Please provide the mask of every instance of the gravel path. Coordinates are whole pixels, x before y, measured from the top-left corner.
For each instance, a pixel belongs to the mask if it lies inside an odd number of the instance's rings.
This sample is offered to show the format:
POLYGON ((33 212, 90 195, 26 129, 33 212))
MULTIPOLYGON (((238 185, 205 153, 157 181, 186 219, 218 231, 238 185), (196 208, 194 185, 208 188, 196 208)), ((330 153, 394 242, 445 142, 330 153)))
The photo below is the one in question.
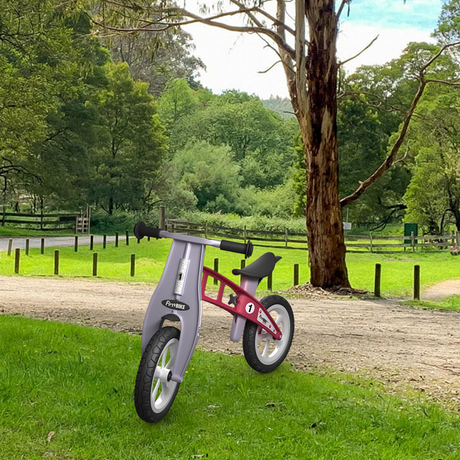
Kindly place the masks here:
MULTIPOLYGON (((45 237, 45 247, 73 247, 75 242, 75 236, 69 236, 67 237, 45 237)), ((26 239, 29 239, 30 243, 30 248, 40 248, 41 244, 41 237, 14 237, 12 245, 13 252, 15 248, 25 249, 26 239)), ((90 245, 90 235, 79 235, 78 242, 79 245, 90 245)), ((0 251, 6 251, 8 248, 9 238, 0 237, 0 251)), ((94 235, 94 244, 103 244, 103 236, 94 235)), ((115 242, 115 236, 107 236, 107 243, 115 242)), ((120 242, 122 237, 120 235, 120 242)), ((124 234, 123 236, 123 242, 124 240, 124 234)))
MULTIPOLYGON (((460 410, 460 312, 424 310, 398 306, 396 302, 383 300, 375 301, 319 299, 290 299, 296 319, 294 343, 287 358, 299 369, 325 369, 358 373, 376 377, 387 383, 390 389, 408 384, 414 388, 420 389, 460 410)), ((70 322, 131 332, 141 332, 144 314, 153 290, 152 286, 142 284, 103 282, 87 280, 44 279, 20 277, 0 277, 0 313, 13 314, 70 322)), ((227 313, 205 302, 202 327, 198 346, 203 349, 231 353, 242 353, 242 344, 229 341, 231 318, 227 313)))

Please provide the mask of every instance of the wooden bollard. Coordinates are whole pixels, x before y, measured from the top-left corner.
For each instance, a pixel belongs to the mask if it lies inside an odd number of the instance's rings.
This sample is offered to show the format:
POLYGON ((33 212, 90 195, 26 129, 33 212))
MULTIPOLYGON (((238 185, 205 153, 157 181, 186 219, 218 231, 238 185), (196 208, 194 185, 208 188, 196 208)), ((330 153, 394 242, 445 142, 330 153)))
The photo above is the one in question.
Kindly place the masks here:
POLYGON ((74 252, 78 252, 78 236, 75 236, 74 247, 74 252))
POLYGON ((45 239, 43 238, 41 238, 41 252, 42 256, 44 254, 45 244, 45 239))
POLYGON ((97 276, 98 262, 98 253, 94 252, 96 253, 93 253, 93 271, 92 275, 95 276, 97 276))
POLYGON ((104 234, 103 237, 103 249, 106 249, 107 237, 108 236, 104 234))
POLYGON ((90 238, 90 250, 93 251, 94 245, 94 235, 91 235, 90 238))
POLYGON ((118 247, 119 235, 119 234, 117 231, 115 234, 115 247, 118 247))
POLYGON ((270 291, 272 291, 272 273, 270 273, 267 278, 267 289, 270 291))
POLYGON ((7 255, 10 256, 11 256, 12 248, 13 240, 11 239, 10 238, 8 242, 8 246, 7 255))
POLYGON ((420 300, 420 267, 419 265, 415 265, 414 268, 414 299, 416 300, 420 300))
MULTIPOLYGON (((218 272, 219 268, 219 258, 214 258, 214 271, 217 272, 218 272)), ((213 280, 213 284, 216 285, 218 285, 219 281, 215 278, 213 280)))
POLYGON ((299 284, 299 264, 294 264, 294 286, 298 286, 299 284))
POLYGON ((15 250, 15 273, 18 274, 19 274, 20 262, 20 250, 21 249, 17 248, 15 250))
POLYGON ((131 257, 131 269, 130 273, 131 277, 134 277, 135 273, 135 254, 132 254, 131 257))
POLYGON ((59 275, 59 250, 55 250, 54 255, 54 275, 59 275))
POLYGON ((381 295, 381 264, 375 264, 375 271, 374 290, 374 296, 376 297, 380 297, 381 295))
POLYGON ((126 245, 129 246, 129 233, 127 229, 126 232, 126 245))
POLYGON ((25 252, 26 256, 29 256, 30 248, 30 240, 28 239, 26 239, 25 244, 25 252))

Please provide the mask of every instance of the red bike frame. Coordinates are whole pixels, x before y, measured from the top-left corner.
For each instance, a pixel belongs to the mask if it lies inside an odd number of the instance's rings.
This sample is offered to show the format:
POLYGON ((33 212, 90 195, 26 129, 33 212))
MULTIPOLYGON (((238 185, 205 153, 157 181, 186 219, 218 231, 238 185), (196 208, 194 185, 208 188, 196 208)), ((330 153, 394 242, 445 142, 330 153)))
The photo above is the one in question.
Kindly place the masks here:
POLYGON ((255 323, 270 334, 276 340, 281 340, 282 334, 274 320, 264 306, 256 299, 241 287, 220 274, 209 268, 204 266, 203 268, 202 287, 202 299, 219 307, 227 311, 233 315, 239 315, 255 323), (205 294, 205 290, 208 279, 208 277, 212 277, 220 282, 218 294, 216 299, 209 297, 205 294), (238 298, 236 305, 229 305, 222 302, 225 285, 234 291, 238 298))

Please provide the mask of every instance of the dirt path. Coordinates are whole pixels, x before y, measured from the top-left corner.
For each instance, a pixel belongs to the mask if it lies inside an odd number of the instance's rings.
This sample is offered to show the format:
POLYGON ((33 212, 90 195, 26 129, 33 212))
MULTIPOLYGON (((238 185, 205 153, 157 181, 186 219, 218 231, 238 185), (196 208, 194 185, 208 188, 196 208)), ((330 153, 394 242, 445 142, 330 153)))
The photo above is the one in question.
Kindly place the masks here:
POLYGON ((424 290, 422 297, 423 300, 439 301, 446 297, 456 295, 460 295, 460 279, 456 280, 449 280, 439 283, 424 290))
MULTIPOLYGON (((305 370, 325 368, 340 371, 355 372, 376 377, 388 383, 390 389, 396 386, 409 384, 460 409, 460 314, 455 312, 421 310, 398 306, 395 302, 345 300, 291 299, 296 321, 294 342, 288 358, 297 367, 305 370)), ((17 313, 32 317, 46 318, 131 332, 141 331, 143 317, 152 292, 152 286, 140 284, 16 277, 0 277, 0 313, 17 313)), ((204 314, 200 338, 198 346, 206 350, 242 353, 242 344, 229 341, 230 316, 212 305, 204 304, 204 314)))

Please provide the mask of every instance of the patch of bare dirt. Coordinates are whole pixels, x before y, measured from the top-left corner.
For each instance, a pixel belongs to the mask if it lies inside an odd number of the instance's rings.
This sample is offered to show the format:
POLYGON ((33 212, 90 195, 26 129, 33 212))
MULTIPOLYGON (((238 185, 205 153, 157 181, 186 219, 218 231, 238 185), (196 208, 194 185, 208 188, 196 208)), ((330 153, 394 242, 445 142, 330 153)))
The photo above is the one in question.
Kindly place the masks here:
POLYGON ((460 279, 456 280, 448 280, 437 284, 426 289, 423 293, 423 300, 439 301, 446 297, 456 295, 460 295, 460 279))
MULTIPOLYGON (((396 386, 407 386, 424 391, 432 397, 460 410, 460 314, 456 312, 425 310, 399 306, 393 301, 339 299, 325 295, 313 295, 306 298, 289 299, 295 314, 295 336, 288 358, 296 367, 303 370, 320 369, 350 372, 376 377, 387 384, 389 391, 396 386)), ((0 313, 15 314, 107 328, 130 332, 141 332, 144 315, 153 290, 151 285, 59 279, 43 279, 20 277, 0 277, 0 313)), ((198 345, 201 349, 231 353, 242 353, 241 343, 233 343, 229 339, 231 320, 230 314, 204 302, 201 333, 198 345)))

